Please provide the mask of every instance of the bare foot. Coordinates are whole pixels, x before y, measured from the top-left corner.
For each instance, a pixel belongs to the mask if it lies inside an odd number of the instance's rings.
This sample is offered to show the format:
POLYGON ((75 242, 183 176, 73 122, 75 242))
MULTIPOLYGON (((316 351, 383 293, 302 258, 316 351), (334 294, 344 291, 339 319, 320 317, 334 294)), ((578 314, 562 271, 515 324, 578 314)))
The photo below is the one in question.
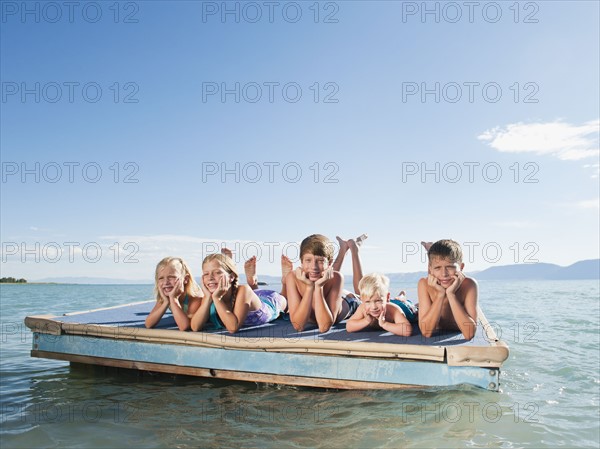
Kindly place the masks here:
POLYGON ((349 247, 348 245, 348 241, 344 240, 338 236, 336 236, 339 246, 339 253, 343 254, 347 251, 349 247))
POLYGON ((433 243, 434 242, 429 242, 421 241, 422 246, 427 250, 425 251, 429 251, 433 243))
POLYGON ((363 234, 361 235, 355 239, 350 239, 346 242, 352 251, 355 251, 362 246, 362 243, 368 238, 367 234, 363 234))
POLYGON ((233 254, 231 250, 225 247, 221 249, 221 254, 222 254, 229 257, 233 259, 233 254))
POLYGON ((258 286, 258 280, 256 274, 256 256, 252 256, 251 258, 247 260, 244 264, 244 271, 247 279, 247 283, 254 291, 258 286))
POLYGON ((404 299, 406 296, 406 292, 403 290, 401 290, 397 296, 396 299, 404 299))
POLYGON ((281 265, 282 279, 282 283, 285 284, 285 279, 288 273, 292 271, 293 269, 293 265, 291 260, 286 256, 282 254, 281 257, 281 265))
POLYGON ((359 236, 355 239, 356 244, 360 247, 364 241, 365 240, 369 237, 368 236, 367 234, 363 234, 359 236))

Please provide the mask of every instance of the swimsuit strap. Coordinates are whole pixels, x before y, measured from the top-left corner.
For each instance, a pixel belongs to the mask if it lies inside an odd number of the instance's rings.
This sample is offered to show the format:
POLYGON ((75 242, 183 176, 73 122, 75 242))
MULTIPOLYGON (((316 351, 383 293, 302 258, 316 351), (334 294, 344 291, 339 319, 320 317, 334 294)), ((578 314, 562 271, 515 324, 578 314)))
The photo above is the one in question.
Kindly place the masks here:
POLYGON ((238 286, 236 286, 234 290, 234 288, 231 288, 231 305, 232 311, 233 311, 235 307, 235 303, 238 290, 238 286))
POLYGON ((183 310, 187 315, 189 303, 189 299, 187 293, 186 294, 183 303, 182 308, 183 310))
POLYGON ((220 329, 224 327, 216 310, 216 307, 213 301, 210 306, 209 313, 209 321, 213 324, 216 329, 220 329))

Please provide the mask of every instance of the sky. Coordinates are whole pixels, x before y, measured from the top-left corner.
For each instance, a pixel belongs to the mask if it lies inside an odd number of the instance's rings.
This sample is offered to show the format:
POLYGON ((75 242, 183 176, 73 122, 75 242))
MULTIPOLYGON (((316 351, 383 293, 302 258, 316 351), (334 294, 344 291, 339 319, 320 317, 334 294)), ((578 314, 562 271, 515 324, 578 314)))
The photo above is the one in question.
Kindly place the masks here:
MULTIPOLYGON (((361 251, 364 272, 410 272, 426 270, 426 256, 419 242, 451 238, 462 244, 466 272, 502 265, 544 262, 566 266, 580 260, 599 258, 599 41, 599 3, 595 1, 478 2, 316 1, 281 2, 111 1, 88 2, 1 1, 0 58, 1 95, 0 110, 2 275, 32 280, 72 276, 151 280, 157 262, 165 256, 184 257, 198 276, 203 257, 225 246, 233 248, 237 264, 256 254, 259 274, 277 275, 282 252, 298 264, 299 241, 313 233, 349 238, 368 233, 361 251)), ((349 258, 341 272, 352 273, 349 258)))

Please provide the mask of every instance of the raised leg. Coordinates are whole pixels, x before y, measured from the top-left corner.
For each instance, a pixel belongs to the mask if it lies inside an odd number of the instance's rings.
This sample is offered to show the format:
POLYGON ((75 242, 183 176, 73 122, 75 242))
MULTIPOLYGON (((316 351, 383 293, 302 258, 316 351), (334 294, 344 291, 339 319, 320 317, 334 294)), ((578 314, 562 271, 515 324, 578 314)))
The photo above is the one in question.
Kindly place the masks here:
POLYGON ((344 261, 345 255, 349 248, 348 243, 349 242, 342 239, 338 236, 336 236, 340 248, 336 258, 333 264, 333 267, 334 271, 340 271, 344 261))
POLYGON ((256 256, 252 256, 251 258, 247 260, 244 264, 244 270, 247 280, 247 284, 255 291, 258 287, 258 280, 256 274, 256 256))
POLYGON ((359 250, 363 242, 368 238, 367 234, 363 234, 355 239, 351 239, 347 241, 351 254, 352 258, 353 278, 353 284, 354 290, 357 295, 361 295, 358 287, 359 283, 363 276, 362 268, 362 264, 360 258, 359 250))
POLYGON ((222 254, 231 258, 232 260, 233 258, 233 254, 231 250, 229 248, 223 247, 221 250, 221 254, 222 254))
POLYGON ((282 284, 281 295, 287 298, 287 294, 285 280, 287 274, 293 270, 293 265, 291 260, 286 256, 282 254, 281 259, 282 284))

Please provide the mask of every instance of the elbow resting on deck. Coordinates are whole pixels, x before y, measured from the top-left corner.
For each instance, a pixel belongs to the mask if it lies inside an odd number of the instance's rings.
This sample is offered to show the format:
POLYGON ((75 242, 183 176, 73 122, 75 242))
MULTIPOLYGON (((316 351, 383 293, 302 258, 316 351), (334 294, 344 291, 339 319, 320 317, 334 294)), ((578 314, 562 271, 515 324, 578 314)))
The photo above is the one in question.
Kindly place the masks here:
POLYGON ((469 329, 469 331, 468 332, 464 332, 462 333, 465 340, 470 340, 474 338, 475 334, 475 329, 469 329))
POLYGON ((301 332, 304 330, 305 324, 306 323, 299 323, 293 322, 292 324, 294 328, 297 332, 301 332))
POLYGON ((296 320, 294 316, 293 318, 290 313, 290 320, 293 327, 297 332, 302 332, 306 326, 308 319, 296 320))
POLYGON ((419 327, 422 335, 427 338, 433 337, 432 336, 434 332, 434 329, 424 329, 421 327, 419 327))
POLYGON ((324 323, 319 323, 318 328, 319 328, 319 332, 322 333, 328 332, 333 324, 333 322, 332 321, 328 321, 324 323))
POLYGON ((412 334, 412 326, 406 326, 406 325, 402 327, 402 331, 400 335, 400 336, 405 337, 410 337, 412 334))

